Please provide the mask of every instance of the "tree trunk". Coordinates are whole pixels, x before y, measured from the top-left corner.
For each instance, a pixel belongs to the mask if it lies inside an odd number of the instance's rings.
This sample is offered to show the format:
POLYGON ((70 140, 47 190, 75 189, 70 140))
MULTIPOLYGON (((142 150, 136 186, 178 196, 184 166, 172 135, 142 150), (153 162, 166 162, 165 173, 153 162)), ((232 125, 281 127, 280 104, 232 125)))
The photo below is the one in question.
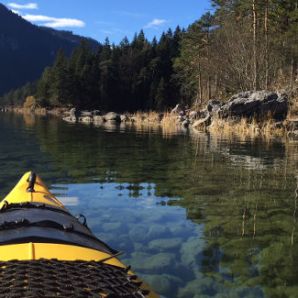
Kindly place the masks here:
POLYGON ((195 101, 196 106, 199 106, 199 104, 202 104, 203 91, 202 90, 202 81, 201 64, 201 58, 199 50, 198 53, 197 59, 198 73, 198 77, 197 75, 198 81, 198 87, 199 87, 197 91, 196 102, 195 101))
POLYGON ((203 93, 202 82, 202 78, 201 65, 200 60, 198 65, 199 71, 199 78, 198 76, 199 82, 199 92, 200 104, 202 103, 203 97, 203 93))
POLYGON ((257 47, 258 34, 257 33, 258 28, 257 19, 257 8, 256 6, 257 0, 252 0, 253 20, 253 88, 255 91, 259 89, 259 79, 258 66, 257 47))
MULTIPOLYGON (((210 42, 209 29, 208 27, 207 38, 207 59, 208 69, 210 69, 210 42)), ((209 101, 211 98, 211 81, 210 70, 208 70, 207 83, 207 94, 208 92, 207 97, 209 101)))
POLYGON ((268 90, 269 86, 269 48, 269 30, 268 26, 269 8, 269 0, 265 0, 265 16, 264 21, 265 39, 265 89, 268 90))

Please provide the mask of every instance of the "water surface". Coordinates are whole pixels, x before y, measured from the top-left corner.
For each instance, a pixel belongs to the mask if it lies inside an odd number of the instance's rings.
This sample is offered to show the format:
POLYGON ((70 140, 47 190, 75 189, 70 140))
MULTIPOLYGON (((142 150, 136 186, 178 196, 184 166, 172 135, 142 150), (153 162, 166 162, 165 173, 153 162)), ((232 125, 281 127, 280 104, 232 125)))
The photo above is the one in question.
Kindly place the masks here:
POLYGON ((24 172, 32 169, 40 174, 55 194, 62 198, 73 213, 83 213, 88 219, 88 223, 94 233, 114 248, 124 252, 122 259, 166 298, 217 297, 298 297, 298 251, 296 222, 297 196, 295 192, 297 185, 298 148, 296 144, 279 141, 250 140, 243 138, 228 139, 204 134, 193 136, 186 132, 166 133, 158 129, 111 127, 100 128, 67 124, 55 118, 40 118, 28 115, 20 116, 9 114, 0 114, 0 193, 2 198, 24 172))

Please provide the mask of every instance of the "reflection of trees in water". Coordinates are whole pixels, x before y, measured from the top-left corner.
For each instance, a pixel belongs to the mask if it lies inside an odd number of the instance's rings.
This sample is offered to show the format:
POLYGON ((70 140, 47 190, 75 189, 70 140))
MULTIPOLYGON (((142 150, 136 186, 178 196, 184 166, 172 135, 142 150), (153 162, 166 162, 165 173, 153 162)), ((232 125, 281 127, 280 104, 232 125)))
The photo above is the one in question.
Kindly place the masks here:
POLYGON ((202 258, 203 274, 213 277, 216 282, 229 287, 252 287, 260 285, 269 297, 273 294, 291 296, 297 284, 298 271, 298 255, 296 223, 297 193, 293 194, 298 184, 295 178, 298 159, 298 150, 296 144, 272 142, 265 143, 260 140, 249 141, 240 141, 226 140, 203 134, 195 139, 176 135, 166 140, 161 135, 152 133, 148 134, 105 132, 99 129, 67 125, 57 120, 46 121, 36 120, 36 131, 43 151, 51 155, 60 174, 78 181, 95 177, 103 181, 114 181, 118 183, 130 183, 131 197, 140 196, 140 182, 156 183, 156 196, 181 197, 178 201, 169 201, 169 205, 178 205, 186 209, 188 218, 195 222, 204 224, 206 245, 202 258))

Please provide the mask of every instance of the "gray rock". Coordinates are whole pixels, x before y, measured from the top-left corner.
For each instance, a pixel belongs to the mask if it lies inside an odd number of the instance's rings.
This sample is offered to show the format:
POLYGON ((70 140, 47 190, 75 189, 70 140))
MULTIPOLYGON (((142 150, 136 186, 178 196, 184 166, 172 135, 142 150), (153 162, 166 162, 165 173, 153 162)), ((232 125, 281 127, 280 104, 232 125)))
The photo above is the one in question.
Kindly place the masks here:
POLYGON ((136 225, 129 230, 129 235, 131 239, 136 242, 141 242, 141 243, 145 241, 147 237, 148 228, 144 226, 136 225))
POLYGON ((63 120, 70 123, 76 123, 77 122, 77 118, 72 116, 67 116, 69 117, 64 117, 63 120))
POLYGON ((207 111, 210 113, 214 113, 218 112, 223 104, 223 102, 219 100, 216 100, 212 99, 214 100, 209 100, 207 106, 207 111))
POLYGON ((139 252, 136 252, 132 253, 132 258, 130 263, 135 270, 140 272, 157 274, 161 273, 165 273, 169 271, 175 266, 175 262, 176 258, 175 254, 169 253, 159 253, 155 255, 152 256, 148 254, 139 252))
POLYGON ((71 110, 70 108, 69 114, 70 116, 77 117, 78 115, 78 110, 76 108, 72 108, 71 110))
POLYGON ((85 116, 83 117, 79 117, 78 121, 82 123, 92 123, 93 121, 93 117, 89 116, 85 116))
POLYGON ((94 110, 91 112, 93 116, 97 116, 101 115, 101 112, 98 110, 94 110))
POLYGON ((212 279, 207 277, 208 278, 197 279, 199 280, 194 280, 188 283, 185 288, 179 290, 178 297, 182 298, 199 297, 210 297, 217 292, 216 291, 215 287, 214 289, 215 283, 212 279))
POLYGON ((199 113, 196 111, 191 111, 189 114, 189 118, 192 120, 197 119, 199 117, 199 113))
POLYGON ((186 116, 180 115, 177 117, 177 120, 181 123, 182 123, 187 119, 186 116))
POLYGON ((190 120, 189 119, 185 119, 182 123, 182 125, 184 128, 188 128, 190 124, 190 120))
POLYGON ((94 114, 90 111, 81 111, 81 117, 92 117, 93 115, 94 114))
POLYGON ((182 245, 183 241, 183 239, 181 238, 173 238, 169 239, 156 239, 151 241, 148 245, 149 248, 153 250, 159 251, 163 251, 174 250, 178 248, 182 245))
POLYGON ((106 232, 113 232, 122 230, 122 226, 123 227, 121 223, 119 222, 113 222, 111 223, 104 223, 102 226, 103 230, 106 232))
POLYGON ((175 276, 171 275, 164 274, 160 275, 144 275, 142 276, 145 281, 158 293, 162 295, 164 295, 168 297, 177 297, 176 294, 177 288, 183 285, 183 281, 179 278, 175 276))
POLYGON ((278 94, 274 92, 270 92, 262 90, 256 92, 248 91, 233 95, 227 103, 222 106, 219 111, 219 115, 223 118, 232 117, 251 117, 264 118, 270 116, 275 119, 280 121, 285 119, 287 115, 288 111, 288 97, 284 94, 278 94))
POLYGON ((168 227, 162 226, 163 225, 159 225, 155 224, 157 225, 152 225, 149 230, 147 235, 147 239, 150 240, 156 239, 167 238, 171 237, 171 232, 168 227))
POLYGON ((180 249, 182 263, 190 267, 192 267, 191 266, 195 268, 199 266, 202 260, 202 253, 204 248, 204 244, 203 240, 200 239, 195 237, 190 237, 186 242, 182 244, 181 251, 180 249))
POLYGON ((96 124, 98 123, 102 123, 106 120, 102 117, 104 116, 97 115, 95 116, 93 116, 93 120, 96 124))
POLYGON ((120 115, 114 112, 110 112, 105 115, 104 116, 105 121, 112 122, 120 123, 121 122, 121 118, 120 115))
POLYGON ((120 118, 121 122, 125 122, 129 121, 129 117, 127 115, 123 114, 124 115, 120 115, 120 118))

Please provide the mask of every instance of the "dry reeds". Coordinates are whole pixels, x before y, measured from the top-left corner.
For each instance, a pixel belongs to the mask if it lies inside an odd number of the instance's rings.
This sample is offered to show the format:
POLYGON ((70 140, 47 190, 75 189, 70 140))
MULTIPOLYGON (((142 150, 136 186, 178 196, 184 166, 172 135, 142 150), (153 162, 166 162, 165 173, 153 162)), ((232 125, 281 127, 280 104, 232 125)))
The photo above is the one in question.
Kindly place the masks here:
POLYGON ((211 133, 218 134, 228 137, 236 136, 244 138, 248 137, 249 138, 263 137, 264 138, 269 139, 273 137, 283 137, 286 131, 284 125, 279 126, 271 119, 261 122, 259 122, 255 119, 250 120, 250 119, 243 118, 239 120, 234 120, 230 119, 228 120, 224 120, 219 118, 213 120, 209 130, 211 133))
POLYGON ((176 114, 172 114, 168 112, 161 114, 157 112, 151 111, 149 112, 137 112, 130 117, 130 118, 135 126, 139 129, 144 129, 148 130, 148 129, 152 130, 161 129, 162 133, 164 136, 168 136, 176 134, 181 130, 181 126, 177 123, 177 116, 176 114))

